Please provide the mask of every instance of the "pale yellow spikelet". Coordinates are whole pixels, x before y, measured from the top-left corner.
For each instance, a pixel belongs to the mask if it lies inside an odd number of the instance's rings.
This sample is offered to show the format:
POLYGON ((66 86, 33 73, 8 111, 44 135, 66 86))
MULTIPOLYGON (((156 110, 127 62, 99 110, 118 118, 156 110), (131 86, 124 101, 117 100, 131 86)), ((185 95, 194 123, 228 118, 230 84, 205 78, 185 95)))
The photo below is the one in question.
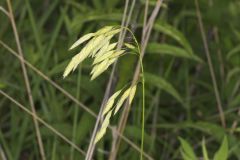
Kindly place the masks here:
POLYGON ((75 70, 79 64, 80 63, 88 57, 95 48, 97 46, 101 44, 102 40, 104 40, 105 36, 104 35, 100 35, 100 36, 95 37, 89 41, 87 45, 76 55, 74 56, 66 68, 64 72, 63 77, 65 78, 70 72, 75 70))
POLYGON ((113 59, 109 59, 107 68, 118 59, 116 58, 111 58, 113 59))
POLYGON ((120 91, 115 92, 108 100, 104 108, 102 115, 103 117, 107 112, 108 114, 109 110, 111 110, 116 98, 117 98, 117 97, 121 92, 123 90, 118 90, 120 91))
POLYGON ((109 124, 112 113, 112 111, 113 110, 109 111, 103 121, 103 124, 102 122, 101 128, 107 128, 109 124))
POLYGON ((70 72, 75 70, 79 63, 81 63, 88 55, 88 54, 86 51, 85 53, 83 48, 83 50, 84 51, 82 51, 73 57, 68 65, 65 70, 63 75, 64 79, 70 72))
POLYGON ((109 51, 114 49, 117 45, 117 43, 111 43, 113 44, 109 44, 109 45, 104 47, 100 50, 98 51, 100 52, 96 53, 94 57, 100 57, 105 53, 109 51))
POLYGON ((64 79, 67 75, 68 77, 68 75, 73 69, 75 65, 74 61, 70 61, 70 62, 66 68, 63 75, 64 79))
POLYGON ((131 89, 131 87, 127 89, 123 94, 117 103, 116 107, 114 111, 114 115, 118 112, 120 108, 123 104, 124 102, 128 97, 130 93, 131 89))
POLYGON ((110 41, 113 36, 109 36, 101 35, 102 36, 105 38, 102 38, 100 42, 96 45, 94 45, 95 48, 94 49, 90 55, 91 57, 95 57, 95 56, 99 50, 105 46, 106 44, 110 43, 110 41))
POLYGON ((91 57, 93 57, 91 58, 96 57, 99 52, 104 52, 102 53, 106 52, 107 49, 110 43, 108 40, 105 40, 102 45, 101 45, 92 52, 91 57))
POLYGON ((89 33, 79 38, 69 49, 70 50, 71 50, 78 46, 84 42, 88 40, 94 36, 96 34, 94 33, 89 33))
POLYGON ((133 45, 128 43, 124 43, 125 46, 130 49, 135 49, 135 45, 134 47, 133 45))
POLYGON ((104 40, 106 37, 104 35, 100 35, 98 36, 97 36, 90 41, 86 46, 86 50, 85 51, 89 53, 88 56, 90 57, 95 49, 102 46, 102 44, 103 46, 105 41, 104 40))
POLYGON ((108 58, 116 58, 123 54, 125 51, 126 50, 120 50, 115 52, 108 58))
POLYGON ((94 33, 97 35, 105 34, 106 33, 110 31, 115 27, 112 26, 106 26, 102 28, 96 32, 94 33))
POLYGON ((101 139, 106 132, 106 130, 110 122, 110 118, 112 113, 112 111, 109 111, 104 120, 101 126, 101 127, 97 133, 94 141, 95 144, 101 139))
POLYGON ((136 85, 134 85, 131 89, 129 96, 129 106, 131 104, 135 95, 136 91, 136 85))
POLYGON ((103 61, 97 65, 95 65, 93 69, 95 71, 91 73, 93 74, 92 75, 91 80, 93 80, 107 69, 109 65, 108 66, 108 61, 110 60, 107 59, 103 61))
POLYGON ((95 65, 92 69, 90 73, 90 75, 93 75, 94 71, 95 73, 98 68, 99 63, 98 65, 97 63, 97 65, 95 65))
POLYGON ((108 42, 104 44, 104 46, 97 51, 97 52, 92 54, 92 57, 98 57, 96 56, 101 55, 107 51, 108 51, 108 48, 110 44, 109 40, 108 42))
POLYGON ((103 137, 106 132, 106 129, 108 128, 101 128, 100 131, 97 132, 94 142, 95 144, 103 137))
POLYGON ((114 35, 120 32, 122 30, 120 29, 116 29, 112 30, 108 32, 105 33, 106 36, 113 35, 114 35))
POLYGON ((109 52, 109 50, 113 50, 117 45, 117 43, 113 43, 109 45, 108 50, 109 52))
POLYGON ((110 50, 112 51, 109 51, 103 54, 104 55, 99 55, 96 57, 95 58, 93 62, 93 66, 94 65, 107 59, 116 51, 114 50, 110 50))
MULTIPOLYGON (((107 47, 104 45, 109 44, 110 44, 110 41, 113 36, 114 35, 109 35, 111 36, 105 36, 105 37, 102 41, 95 49, 91 54, 91 57, 96 57, 96 56, 101 54, 97 52, 100 51, 100 48, 101 50, 104 46, 107 47)), ((113 45, 108 45, 109 47, 110 48, 105 48, 103 49, 107 51, 114 47, 114 45, 113 45)), ((104 53, 104 51, 102 51, 100 52, 104 53)))

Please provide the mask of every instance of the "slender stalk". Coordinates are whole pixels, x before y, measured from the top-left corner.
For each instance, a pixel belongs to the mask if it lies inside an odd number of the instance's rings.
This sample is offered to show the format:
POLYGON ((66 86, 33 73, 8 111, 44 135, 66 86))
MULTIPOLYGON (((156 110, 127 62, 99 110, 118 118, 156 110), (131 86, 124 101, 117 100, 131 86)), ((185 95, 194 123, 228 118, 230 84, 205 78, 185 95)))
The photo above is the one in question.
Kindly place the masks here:
POLYGON ((137 46, 139 59, 141 69, 142 79, 142 119, 141 136, 141 156, 140 160, 143 160, 144 142, 145 122, 145 83, 144 70, 142 58, 143 60, 143 58, 141 54, 141 50, 138 42, 132 31, 128 28, 125 27, 131 34, 137 46))
MULTIPOLYGON (((36 111, 31 89, 30 82, 28 75, 28 73, 25 65, 23 61, 24 58, 22 48, 20 43, 20 39, 18 33, 15 20, 14 19, 14 18, 11 1, 9 0, 7 0, 7 4, 9 12, 8 14, 10 19, 14 35, 17 46, 18 52, 21 58, 21 60, 20 61, 23 74, 25 85, 28 96, 29 101, 31 109, 34 114, 36 114, 36 111)), ((40 128, 37 120, 33 115, 32 119, 33 118, 34 127, 35 127, 37 141, 41 157, 42 160, 45 160, 46 158, 43 143, 40 131, 40 128)))
POLYGON ((141 130, 142 128, 141 133, 141 158, 139 159, 143 160, 144 143, 144 139, 145 125, 145 82, 144 71, 142 59, 140 56, 140 61, 142 76, 142 126, 141 130))
POLYGON ((74 147, 77 151, 83 155, 86 155, 85 151, 84 151, 75 144, 69 139, 62 134, 49 124, 38 116, 33 112, 26 108, 28 107, 24 106, 17 101, 12 97, 6 93, 2 90, 0 88, 0 94, 4 96, 9 100, 15 104, 22 110, 36 119, 36 120, 47 128, 58 136, 64 141, 69 144, 69 145, 74 147))
POLYGON ((202 20, 202 16, 200 10, 198 0, 195 0, 196 12, 200 29, 201 34, 205 51, 209 67, 209 69, 213 85, 215 96, 217 103, 217 107, 219 114, 221 123, 224 128, 226 127, 226 122, 224 113, 220 96, 216 79, 215 73, 214 71, 212 62, 209 49, 208 44, 204 27, 202 20))
POLYGON ((0 146, 0 156, 1 160, 7 160, 6 156, 1 146, 1 143, 0 146))
POLYGON ((10 17, 8 11, 6 10, 1 6, 0 7, 0 11, 2 11, 9 19, 10 17))
MULTIPOLYGON (((78 123, 79 107, 75 107, 74 110, 74 114, 73 127, 72 140, 73 142, 76 141, 77 127, 78 123)), ((81 65, 80 65, 78 73, 77 84, 76 98, 79 99, 80 92, 81 80, 81 75, 82 71, 81 67, 82 69, 81 65)), ((70 160, 73 160, 74 158, 74 147, 72 146, 70 150, 70 160)))

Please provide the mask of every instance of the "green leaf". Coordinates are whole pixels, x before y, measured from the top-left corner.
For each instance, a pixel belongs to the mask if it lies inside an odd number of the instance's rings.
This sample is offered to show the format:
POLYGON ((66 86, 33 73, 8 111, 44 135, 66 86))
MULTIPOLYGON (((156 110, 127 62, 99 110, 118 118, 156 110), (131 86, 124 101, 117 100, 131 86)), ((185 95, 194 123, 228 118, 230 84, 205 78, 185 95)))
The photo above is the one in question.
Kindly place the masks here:
POLYGON ((232 77, 237 76, 239 75, 240 71, 240 67, 236 67, 232 69, 228 72, 227 77, 227 83, 229 83, 232 78, 232 77))
POLYGON ((185 140, 183 138, 179 137, 179 138, 181 145, 181 149, 182 149, 181 153, 184 159, 187 160, 197 160, 197 158, 192 148, 189 143, 185 140))
POLYGON ((227 160, 228 154, 228 144, 227 137, 225 136, 222 142, 221 146, 217 152, 216 152, 214 156, 214 160, 227 160))
POLYGON ((181 150, 180 152, 184 160, 192 160, 186 153, 181 150))
POLYGON ((208 154, 205 143, 205 139, 203 139, 202 142, 202 149, 204 160, 209 160, 208 155, 208 154))
POLYGON ((231 50, 231 51, 227 53, 227 60, 231 60, 229 59, 231 58, 238 53, 239 55, 240 49, 240 45, 237 45, 236 47, 231 50))
POLYGON ((167 22, 160 21, 156 21, 158 22, 154 25, 154 29, 158 31, 162 32, 167 35, 173 38, 174 39, 180 44, 191 54, 193 54, 193 51, 188 41, 182 33, 178 30, 172 26, 166 23, 167 22))
POLYGON ((240 103, 240 94, 239 94, 234 97, 232 99, 229 103, 229 107, 233 107, 239 105, 240 103))
POLYGON ((0 81, 0 89, 2 89, 6 87, 6 84, 5 84, 0 81))
POLYGON ((179 47, 167 44, 161 44, 154 42, 153 43, 149 43, 147 47, 147 52, 152 53, 161 54, 165 54, 174 56, 179 57, 192 59, 197 61, 202 62, 202 60, 197 56, 190 53, 186 50, 179 47))
POLYGON ((165 91, 170 94, 175 98, 182 104, 183 104, 183 101, 180 95, 177 91, 171 84, 161 77, 159 76, 154 75, 149 73, 144 73, 145 77, 146 83, 148 83, 157 87, 164 90, 165 91))

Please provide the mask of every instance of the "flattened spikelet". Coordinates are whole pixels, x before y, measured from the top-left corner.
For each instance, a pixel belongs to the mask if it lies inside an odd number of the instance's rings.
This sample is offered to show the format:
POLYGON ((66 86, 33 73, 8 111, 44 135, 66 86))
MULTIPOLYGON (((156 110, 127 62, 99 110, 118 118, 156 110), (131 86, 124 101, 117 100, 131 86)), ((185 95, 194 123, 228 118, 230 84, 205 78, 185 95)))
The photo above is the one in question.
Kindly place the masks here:
POLYGON ((110 42, 109 41, 105 36, 101 35, 100 35, 96 41, 91 44, 93 46, 93 50, 92 48, 90 55, 89 53, 89 57, 92 56, 90 57, 94 57, 97 52, 106 44, 110 42))
POLYGON ((95 71, 92 73, 91 81, 92 80, 93 80, 107 69, 109 65, 108 64, 108 60, 109 59, 105 60, 99 64, 94 66, 93 70, 95 71))
POLYGON ((96 32, 94 33, 97 35, 105 34, 106 33, 110 31, 115 27, 112 26, 106 26, 102 28, 96 32))
POLYGON ((135 49, 135 45, 134 47, 133 45, 128 43, 124 43, 125 46, 130 49, 135 49))
POLYGON ((111 110, 116 98, 117 98, 117 97, 121 92, 121 90, 118 91, 111 96, 108 100, 103 111, 102 117, 103 116, 108 112, 110 111, 108 110, 111 110))
POLYGON ((126 50, 120 50, 115 52, 108 58, 116 58, 123 54, 125 51, 126 50))
POLYGON ((115 51, 114 50, 110 50, 112 51, 109 51, 103 54, 104 55, 99 55, 96 57, 95 58, 93 64, 93 65, 105 60, 109 58, 115 51))
POLYGON ((90 39, 91 38, 96 34, 94 33, 91 33, 87 34, 79 38, 69 49, 70 50, 71 50, 78 46, 84 42, 90 39))
POLYGON ((109 50, 107 50, 110 44, 109 40, 102 48, 101 47, 99 51, 92 55, 92 57, 96 57, 103 54, 104 53, 108 51, 109 50))
POLYGON ((70 61, 70 62, 66 68, 63 75, 64 79, 67 75, 68 77, 68 75, 73 69, 75 65, 73 61, 70 61))
POLYGON ((106 132, 106 128, 101 129, 99 130, 101 131, 97 132, 94 142, 95 144, 103 137, 106 132))
POLYGON ((131 89, 129 96, 129 106, 131 104, 135 95, 136 91, 136 85, 134 85, 131 89))
POLYGON ((114 58, 110 59, 108 63, 108 67, 117 60, 117 58, 114 58))
POLYGON ((117 45, 117 43, 113 43, 109 45, 108 50, 109 52, 109 50, 113 50, 117 45))
POLYGON ((109 124, 111 115, 112 113, 112 111, 110 111, 105 118, 103 122, 99 131, 98 131, 94 141, 95 144, 101 139, 106 132, 106 130, 109 124))
POLYGON ((94 64, 94 66, 91 72, 91 80, 95 79, 98 76, 103 72, 115 61, 116 61, 116 55, 118 55, 121 53, 114 50, 115 46, 116 48, 117 43, 114 43, 110 44, 110 41, 112 37, 116 34, 120 32, 120 28, 118 28, 111 26, 106 26, 94 33, 90 33, 83 36, 76 41, 70 48, 70 50, 73 49, 78 46, 84 42, 89 40, 89 41, 78 54, 73 57, 67 66, 64 72, 63 77, 65 78, 70 72, 75 70, 79 64, 80 63, 88 57, 94 57, 93 66, 94 64), (110 57, 112 56, 110 55, 115 55, 115 56, 110 57), (112 53, 116 52, 115 54, 112 53))
POLYGON ((109 41, 105 39, 103 43, 100 45, 98 46, 100 47, 95 48, 93 52, 91 53, 91 57, 95 57, 99 52, 105 52, 105 51, 109 45, 110 42, 109 41))
POLYGON ((99 35, 101 36, 98 36, 89 42, 86 47, 87 47, 86 50, 86 52, 89 52, 89 56, 91 56, 92 52, 99 47, 101 47, 105 43, 107 42, 103 40, 106 38, 104 35, 99 35))
POLYGON ((115 29, 111 31, 110 31, 105 34, 106 36, 113 35, 114 35, 120 32, 122 30, 120 29, 115 29))
POLYGON ((114 115, 118 112, 120 108, 123 104, 124 102, 128 97, 130 93, 131 89, 132 88, 128 88, 123 94, 117 103, 116 107, 114 111, 114 115))
POLYGON ((113 43, 111 44, 110 44, 106 46, 104 46, 101 50, 100 49, 98 53, 96 53, 94 57, 99 57, 105 53, 109 51, 114 49, 116 47, 117 43, 113 43))

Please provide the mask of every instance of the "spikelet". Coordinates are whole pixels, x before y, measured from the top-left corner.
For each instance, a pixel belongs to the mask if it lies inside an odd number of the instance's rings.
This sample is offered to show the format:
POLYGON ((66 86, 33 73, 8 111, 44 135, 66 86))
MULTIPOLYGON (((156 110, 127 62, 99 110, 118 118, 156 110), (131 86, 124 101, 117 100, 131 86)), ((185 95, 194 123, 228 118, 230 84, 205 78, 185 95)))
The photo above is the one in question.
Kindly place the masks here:
MULTIPOLYGON (((73 60, 74 56, 68 65, 65 69, 63 76, 65 78, 73 69, 75 65, 75 62, 73 60)), ((76 56, 77 56, 77 55, 76 54, 76 56)))
POLYGON ((123 54, 125 51, 126 50, 121 50, 114 52, 110 57, 109 55, 110 60, 112 58, 116 58, 123 54))
POLYGON ((124 43, 125 46, 130 49, 135 49, 135 45, 134 47, 133 45, 128 43, 124 43))
POLYGON ((96 32, 95 31, 95 35, 99 35, 104 34, 110 31, 115 27, 112 26, 106 26, 102 28, 96 32))
POLYGON ((91 72, 92 73, 91 80, 93 80, 107 69, 109 65, 108 66, 109 60, 107 59, 103 61, 97 65, 95 65, 93 69, 95 71, 91 72))
POLYGON ((128 97, 129 99, 129 105, 130 105, 134 97, 136 90, 136 85, 135 85, 131 87, 126 90, 121 97, 117 103, 117 104, 114 111, 114 115, 118 112, 120 108, 123 104, 125 100, 127 100, 128 97))
POLYGON ((129 96, 129 104, 130 106, 132 102, 136 92, 136 87, 138 86, 134 85, 131 89, 129 96))
POLYGON ((110 41, 106 39, 105 39, 103 43, 100 45, 98 46, 100 47, 95 48, 93 52, 91 54, 92 59, 94 57, 100 52, 105 52, 108 47, 110 43, 110 41))
POLYGON ((71 50, 78 46, 84 42, 90 39, 91 38, 96 34, 94 33, 91 33, 87 34, 79 38, 69 49, 70 50, 71 50))
POLYGON ((90 55, 91 57, 95 57, 95 56, 101 48, 102 48, 107 44, 109 44, 111 39, 112 39, 113 35, 107 36, 103 35, 106 37, 101 41, 102 42, 98 44, 100 45, 95 46, 95 48, 91 54, 90 55))
POLYGON ((131 89, 132 88, 128 88, 123 94, 117 103, 116 107, 114 111, 114 115, 118 112, 120 108, 123 104, 125 100, 126 100, 130 93, 131 89))
POLYGON ((108 63, 108 67, 118 59, 116 58, 111 58, 113 59, 109 59, 108 63))
POLYGON ((108 100, 104 108, 102 115, 103 117, 106 113, 110 112, 108 111, 111 110, 115 101, 115 100, 121 92, 123 90, 120 90, 118 91, 111 96, 108 100))
POLYGON ((94 55, 95 58, 99 57, 105 53, 109 51, 114 49, 116 47, 117 43, 111 43, 113 44, 108 44, 108 45, 101 48, 101 50, 99 50, 99 52, 94 55))
POLYGON ((88 57, 91 53, 97 46, 101 45, 103 39, 105 39, 105 36, 104 35, 100 35, 100 36, 95 37, 89 41, 87 45, 76 55, 74 56, 66 68, 64 72, 63 77, 65 78, 70 72, 75 70, 79 64, 80 63, 88 57))
POLYGON ((103 48, 100 48, 96 53, 95 51, 92 55, 92 58, 98 57, 98 56, 103 54, 108 51, 108 46, 109 48, 110 43, 108 40, 107 43, 106 43, 101 47, 103 48))
POLYGON ((115 51, 116 50, 112 50, 110 51, 109 51, 100 56, 95 57, 94 62, 93 60, 93 65, 94 65, 100 62, 105 60, 112 55, 115 51))
POLYGON ((106 33, 105 35, 107 36, 112 35, 114 35, 120 32, 121 31, 120 27, 119 29, 115 29, 106 33))
POLYGON ((101 127, 97 133, 94 141, 95 144, 101 139, 106 132, 106 130, 109 124, 111 115, 112 115, 112 111, 113 110, 109 111, 104 120, 101 126, 101 127))
POLYGON ((86 45, 86 52, 90 53, 87 55, 90 57, 93 51, 97 48, 102 46, 102 44, 103 46, 105 42, 104 39, 107 38, 103 35, 100 35, 96 37, 92 40, 86 45))
POLYGON ((87 46, 85 46, 81 51, 81 52, 74 56, 66 68, 63 75, 64 79, 71 71, 74 71, 78 65, 80 63, 88 56, 90 52, 89 52, 91 48, 87 46))
POLYGON ((109 52, 109 50, 113 50, 117 45, 117 43, 113 43, 109 45, 108 50, 109 52))

